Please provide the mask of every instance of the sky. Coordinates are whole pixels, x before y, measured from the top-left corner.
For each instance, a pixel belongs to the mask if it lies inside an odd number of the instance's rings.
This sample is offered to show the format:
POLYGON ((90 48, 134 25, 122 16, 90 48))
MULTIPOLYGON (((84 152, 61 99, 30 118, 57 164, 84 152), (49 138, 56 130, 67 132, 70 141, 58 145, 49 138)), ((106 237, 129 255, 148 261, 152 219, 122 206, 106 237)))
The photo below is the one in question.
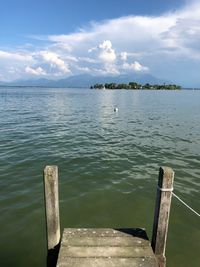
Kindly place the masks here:
POLYGON ((45 78, 50 79, 59 79, 78 74, 105 75, 114 76, 127 73, 131 74, 138 73, 147 73, 159 78, 188 87, 200 87, 200 0, 145 0, 83 0, 5 0, 0 0, 0 81, 8 81, 45 78))

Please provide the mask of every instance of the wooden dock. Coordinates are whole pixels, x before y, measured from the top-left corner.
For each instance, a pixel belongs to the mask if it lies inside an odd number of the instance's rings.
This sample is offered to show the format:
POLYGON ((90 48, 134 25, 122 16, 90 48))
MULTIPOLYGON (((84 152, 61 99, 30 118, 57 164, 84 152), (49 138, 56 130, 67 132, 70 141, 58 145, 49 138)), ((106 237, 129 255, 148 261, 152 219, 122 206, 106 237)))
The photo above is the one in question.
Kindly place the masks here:
POLYGON ((165 254, 171 199, 173 188, 174 173, 171 168, 165 167, 161 167, 159 173, 157 193, 153 227, 152 242, 149 241, 145 230, 138 228, 124 229, 94 228, 90 229, 82 228, 65 228, 61 238, 60 232, 59 201, 58 188, 58 170, 57 166, 46 166, 44 173, 45 202, 46 212, 47 242, 48 253, 47 262, 47 267, 166 267, 166 261, 165 254))
POLYGON ((76 229, 66 228, 63 233, 58 260, 57 267, 140 267, 158 267, 157 261, 147 237, 145 230, 141 229, 76 229))

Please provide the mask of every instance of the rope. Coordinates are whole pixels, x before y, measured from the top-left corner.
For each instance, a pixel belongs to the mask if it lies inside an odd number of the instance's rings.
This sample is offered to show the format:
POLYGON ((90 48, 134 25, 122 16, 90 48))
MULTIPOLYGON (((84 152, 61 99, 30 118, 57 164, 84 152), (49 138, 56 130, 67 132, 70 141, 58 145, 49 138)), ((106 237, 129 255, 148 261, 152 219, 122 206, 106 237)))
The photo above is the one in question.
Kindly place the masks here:
POLYGON ((156 188, 162 192, 172 192, 172 195, 176 198, 184 205, 195 214, 200 217, 200 214, 192 208, 187 204, 179 197, 173 192, 173 188, 160 188, 159 186, 156 188))
POLYGON ((158 190, 160 190, 162 192, 172 192, 173 190, 173 188, 162 188, 158 186, 157 185, 158 190))
POLYGON ((179 197, 174 193, 172 191, 172 195, 176 198, 184 205, 189 209, 195 214, 200 217, 200 214, 197 212, 187 204, 179 197))

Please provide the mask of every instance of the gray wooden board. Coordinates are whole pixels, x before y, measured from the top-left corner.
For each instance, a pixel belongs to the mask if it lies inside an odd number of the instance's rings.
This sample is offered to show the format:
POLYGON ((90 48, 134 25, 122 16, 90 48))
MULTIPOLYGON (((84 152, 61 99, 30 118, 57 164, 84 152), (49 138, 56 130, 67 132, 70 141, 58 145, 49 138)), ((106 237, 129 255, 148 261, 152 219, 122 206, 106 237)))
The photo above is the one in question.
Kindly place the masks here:
POLYGON ((159 266, 155 264, 155 259, 149 258, 144 259, 142 258, 67 258, 66 260, 58 263, 57 266, 60 267, 152 267, 159 266))
POLYGON ((78 229, 68 228, 64 230, 61 243, 58 260, 57 267, 121 267, 158 267, 155 257, 147 237, 145 230, 141 229, 78 229))
POLYGON ((83 236, 75 236, 71 237, 63 236, 62 242, 62 246, 79 246, 77 247, 86 246, 90 246, 88 247, 97 246, 112 246, 119 247, 141 246, 150 246, 149 241, 140 239, 141 238, 134 237, 136 238, 128 237, 121 237, 116 236, 116 237, 103 236, 99 237, 83 236))

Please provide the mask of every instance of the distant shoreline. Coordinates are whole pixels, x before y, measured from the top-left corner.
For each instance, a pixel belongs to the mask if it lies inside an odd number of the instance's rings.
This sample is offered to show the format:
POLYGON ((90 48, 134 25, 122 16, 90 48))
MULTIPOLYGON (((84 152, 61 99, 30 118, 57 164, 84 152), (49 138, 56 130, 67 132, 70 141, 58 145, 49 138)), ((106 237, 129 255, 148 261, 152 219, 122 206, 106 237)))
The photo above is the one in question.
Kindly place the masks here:
MULTIPOLYGON (((36 85, 38 86, 30 85, 21 85, 23 86, 15 85, 0 85, 0 89, 5 88, 37 88, 44 88, 49 89, 47 88, 64 89, 92 89, 103 90, 104 88, 100 88, 82 87, 73 87, 61 86, 63 87, 55 86, 46 86, 40 85, 42 86, 36 85)), ((144 88, 142 89, 141 88, 131 89, 120 88, 116 89, 105 88, 106 91, 107 90, 168 90, 164 88, 162 89, 157 89, 153 88, 149 89, 144 88)), ((187 88, 181 87, 181 91, 182 90, 195 91, 196 91, 200 90, 200 88, 187 88)), ((180 90, 180 89, 172 89, 175 90, 180 90)))
POLYGON ((111 90, 115 89, 120 90, 157 90, 181 90, 182 88, 181 86, 174 84, 151 84, 147 83, 145 84, 141 84, 134 82, 129 82, 128 84, 124 83, 118 83, 120 84, 114 83, 96 84, 90 87, 92 89, 100 89, 105 90, 103 89, 111 90))

